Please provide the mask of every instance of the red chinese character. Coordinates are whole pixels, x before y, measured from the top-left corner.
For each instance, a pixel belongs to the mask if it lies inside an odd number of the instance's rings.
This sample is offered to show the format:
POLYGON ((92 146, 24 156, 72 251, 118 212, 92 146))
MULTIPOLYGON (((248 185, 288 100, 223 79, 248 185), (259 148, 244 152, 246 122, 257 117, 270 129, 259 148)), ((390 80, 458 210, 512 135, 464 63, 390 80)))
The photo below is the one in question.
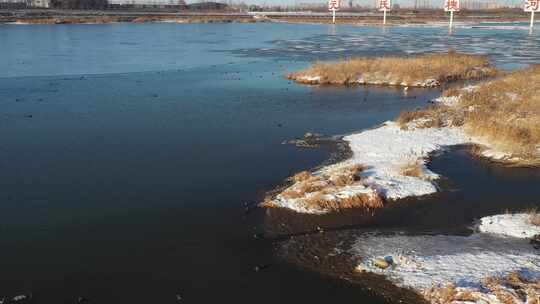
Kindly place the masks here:
POLYGON ((387 0, 380 0, 379 8, 382 9, 384 9, 389 10, 390 8, 389 1, 387 0))
POLYGON ((339 8, 339 0, 330 0, 329 3, 329 10, 338 10, 339 8))
POLYGON ((539 9, 539 1, 537 0, 530 0, 526 1, 526 10, 531 11, 538 11, 539 9))
POLYGON ((446 5, 446 9, 449 11, 459 11, 459 0, 447 0, 446 5))

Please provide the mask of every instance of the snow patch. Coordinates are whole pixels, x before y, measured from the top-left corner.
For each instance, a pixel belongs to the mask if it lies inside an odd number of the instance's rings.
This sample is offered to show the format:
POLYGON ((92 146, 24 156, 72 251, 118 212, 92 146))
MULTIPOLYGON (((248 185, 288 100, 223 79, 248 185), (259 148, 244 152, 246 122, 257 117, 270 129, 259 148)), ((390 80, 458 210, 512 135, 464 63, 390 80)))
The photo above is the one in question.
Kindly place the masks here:
POLYGON ((530 214, 504 214, 502 215, 496 215, 482 218, 479 222, 477 228, 479 232, 495 234, 519 238, 530 238, 536 235, 540 234, 540 226, 533 225, 530 221, 530 214))
POLYGON ((527 223, 525 214, 517 214, 513 215, 505 214, 480 219, 479 233, 475 233, 469 236, 454 236, 440 235, 432 236, 422 235, 418 236, 365 234, 359 237, 351 250, 353 254, 363 259, 356 270, 377 273, 385 276, 396 285, 412 289, 420 293, 424 294, 432 288, 441 288, 453 283, 460 292, 470 292, 486 302, 479 301, 476 303, 499 303, 492 292, 482 287, 485 279, 492 277, 502 278, 515 271, 528 280, 540 280, 540 254, 524 237, 533 235, 539 232, 539 228, 527 223), (375 265, 374 261, 380 258, 393 261, 391 267, 382 269, 375 265))
POLYGON ((303 77, 299 77, 298 81, 303 82, 316 83, 320 83, 321 79, 321 77, 319 76, 301 76, 303 77))
MULTIPOLYGON (((371 85, 389 86, 420 87, 426 88, 433 87, 437 87, 441 85, 439 81, 435 79, 426 79, 422 81, 412 82, 414 83, 399 82, 397 77, 391 74, 383 75, 379 73, 373 73, 371 74, 365 73, 359 76, 355 81, 350 82, 350 84, 371 85)), ((322 81, 322 77, 318 76, 308 76, 310 75, 298 76, 290 75, 289 78, 299 83, 308 84, 320 84, 327 83, 322 81)), ((328 82, 331 84, 336 84, 341 85, 345 83, 340 82, 328 82)))
POLYGON ((436 104, 447 106, 456 106, 459 101, 459 97, 457 96, 450 96, 446 97, 439 97, 434 99, 433 102, 436 104))
POLYGON ((381 127, 345 137, 344 140, 348 141, 353 154, 352 158, 344 163, 362 164, 366 168, 362 173, 364 184, 376 190, 386 199, 398 199, 413 196, 419 196, 433 193, 438 190, 432 181, 440 176, 425 167, 429 154, 448 146, 462 144, 468 141, 462 130, 458 128, 419 128, 403 130, 394 122, 387 122, 381 127), (401 174, 401 168, 410 164, 420 164, 423 172, 422 177, 406 176, 401 174))

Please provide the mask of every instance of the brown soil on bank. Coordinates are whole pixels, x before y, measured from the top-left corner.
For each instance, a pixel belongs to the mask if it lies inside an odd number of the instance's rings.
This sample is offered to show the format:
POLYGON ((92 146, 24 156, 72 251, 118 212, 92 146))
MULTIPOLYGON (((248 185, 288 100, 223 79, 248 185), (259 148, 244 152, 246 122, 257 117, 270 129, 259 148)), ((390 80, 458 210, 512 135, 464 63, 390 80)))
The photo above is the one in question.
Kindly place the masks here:
POLYGON ((184 16, 180 17, 168 16, 144 16, 136 17, 105 16, 101 17, 60 17, 24 18, 16 19, 14 22, 28 24, 104 24, 121 22, 142 23, 160 22, 183 23, 231 23, 235 22, 244 23, 249 23, 260 22, 264 20, 258 20, 251 17, 238 17, 216 16, 184 16))
POLYGON ((43 18, 21 19, 16 20, 17 23, 36 24, 103 24, 120 22, 124 21, 119 17, 109 17, 106 16, 102 17, 92 17, 70 18, 43 18))
POLYGON ((432 54, 413 57, 354 58, 335 62, 320 62, 313 64, 309 69, 287 75, 287 78, 303 84, 330 84, 339 85, 362 84, 393 85, 423 87, 435 87, 447 82, 461 80, 481 79, 496 75, 496 70, 490 64, 486 57, 452 52, 437 54, 432 54))
POLYGON ((237 17, 221 16, 184 16, 180 17, 162 16, 141 16, 131 21, 134 23, 163 22, 189 23, 234 23, 232 22, 241 23, 253 23, 259 21, 251 17, 245 17, 241 16, 237 17))

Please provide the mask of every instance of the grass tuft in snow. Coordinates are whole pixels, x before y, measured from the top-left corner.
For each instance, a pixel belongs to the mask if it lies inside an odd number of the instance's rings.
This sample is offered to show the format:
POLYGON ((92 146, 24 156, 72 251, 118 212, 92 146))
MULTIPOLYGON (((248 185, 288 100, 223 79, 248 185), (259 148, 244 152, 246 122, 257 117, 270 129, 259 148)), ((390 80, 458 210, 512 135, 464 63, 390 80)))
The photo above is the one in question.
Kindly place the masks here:
POLYGON ((371 189, 367 188, 362 184, 361 173, 365 168, 361 165, 353 164, 320 171, 314 174, 307 172, 301 172, 290 178, 293 184, 274 197, 266 200, 260 205, 264 207, 287 207, 300 212, 317 213, 337 211, 344 209, 361 207, 370 209, 375 208, 379 208, 383 206, 383 199, 371 189))
POLYGON ((495 276, 486 278, 481 284, 479 290, 470 290, 463 288, 458 288, 453 282, 443 287, 434 287, 424 292, 423 295, 429 302, 438 304, 471 302, 474 303, 495 303, 508 304, 525 303, 529 304, 533 303, 538 304, 539 303, 540 284, 540 280, 530 280, 526 278, 518 272, 512 272, 504 276, 495 276))
POLYGON ((527 213, 529 217, 529 221, 532 225, 539 226, 540 226, 540 212, 538 211, 539 210, 535 208, 527 211, 527 213))
POLYGON ((421 178, 424 176, 423 168, 423 164, 421 162, 417 161, 417 162, 410 163, 402 167, 401 167, 400 171, 401 175, 405 176, 421 178))

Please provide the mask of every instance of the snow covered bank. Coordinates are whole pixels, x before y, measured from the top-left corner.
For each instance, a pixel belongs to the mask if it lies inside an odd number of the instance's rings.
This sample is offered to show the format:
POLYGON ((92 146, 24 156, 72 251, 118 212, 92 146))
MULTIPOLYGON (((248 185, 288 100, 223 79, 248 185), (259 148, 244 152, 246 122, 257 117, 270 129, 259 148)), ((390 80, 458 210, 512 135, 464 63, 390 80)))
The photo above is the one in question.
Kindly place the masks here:
POLYGON ((426 168, 427 159, 431 153, 449 146, 461 144, 468 142, 461 129, 457 128, 436 128, 426 129, 416 128, 412 125, 408 130, 403 130, 394 122, 387 122, 382 126, 356 134, 350 135, 344 138, 349 144, 353 154, 352 158, 337 164, 325 167, 318 171, 313 173, 313 177, 295 182, 286 190, 262 204, 268 207, 282 207, 305 213, 324 213, 342 208, 366 206, 370 208, 382 207, 381 200, 391 200, 414 196, 426 195, 436 192, 437 188, 433 181, 440 176, 426 168), (340 178, 344 171, 359 165, 362 169, 355 172, 348 183, 337 183, 332 181, 340 178), (355 204, 349 204, 345 199, 359 195, 364 196, 355 204), (324 204, 313 204, 314 198, 320 198, 324 199, 324 204))
POLYGON ((528 214, 505 214, 481 219, 478 232, 466 237, 441 235, 431 236, 423 235, 419 236, 366 234, 360 237, 351 250, 353 254, 359 256, 362 260, 356 270, 371 272, 383 275, 398 286, 412 289, 425 296, 430 302, 438 303, 538 303, 540 292, 540 252, 534 248, 524 236, 530 236, 538 232, 539 227, 528 223, 528 214), (380 260, 390 261, 388 268, 381 268, 380 260), (515 282, 505 282, 511 279, 515 282))
MULTIPOLYGON (((409 82, 405 81, 399 81, 398 78, 391 74, 382 75, 380 74, 368 74, 366 73, 356 79, 357 80, 350 80, 345 84, 372 85, 399 86, 406 87, 432 88, 441 86, 441 82, 432 78, 409 82)), ((290 76, 287 78, 293 80, 298 83, 314 85, 323 84, 329 84, 340 85, 344 83, 341 81, 330 81, 324 80, 320 75, 314 75, 310 76, 290 76)))
MULTIPOLYGON (((313 177, 307 180, 293 181, 292 185, 279 194, 266 200, 261 206, 289 208, 297 212, 319 214, 347 208, 362 207, 375 208, 382 207, 384 201, 401 199, 408 197, 428 195, 438 191, 435 181, 439 178, 438 174, 428 169, 427 165, 430 154, 445 149, 445 147, 463 144, 474 144, 480 146, 483 156, 498 160, 511 160, 511 156, 495 149, 483 140, 467 136, 462 127, 434 127, 428 128, 418 127, 423 124, 421 118, 408 123, 406 129, 395 122, 387 122, 377 128, 344 137, 352 151, 352 157, 342 162, 325 167, 313 173, 313 177), (353 166, 359 166, 363 168, 355 173, 346 184, 332 183, 353 166), (363 196, 354 204, 350 204, 349 199, 359 195, 363 196)), ((437 100, 438 102, 447 104, 455 102, 450 98, 437 100)))

